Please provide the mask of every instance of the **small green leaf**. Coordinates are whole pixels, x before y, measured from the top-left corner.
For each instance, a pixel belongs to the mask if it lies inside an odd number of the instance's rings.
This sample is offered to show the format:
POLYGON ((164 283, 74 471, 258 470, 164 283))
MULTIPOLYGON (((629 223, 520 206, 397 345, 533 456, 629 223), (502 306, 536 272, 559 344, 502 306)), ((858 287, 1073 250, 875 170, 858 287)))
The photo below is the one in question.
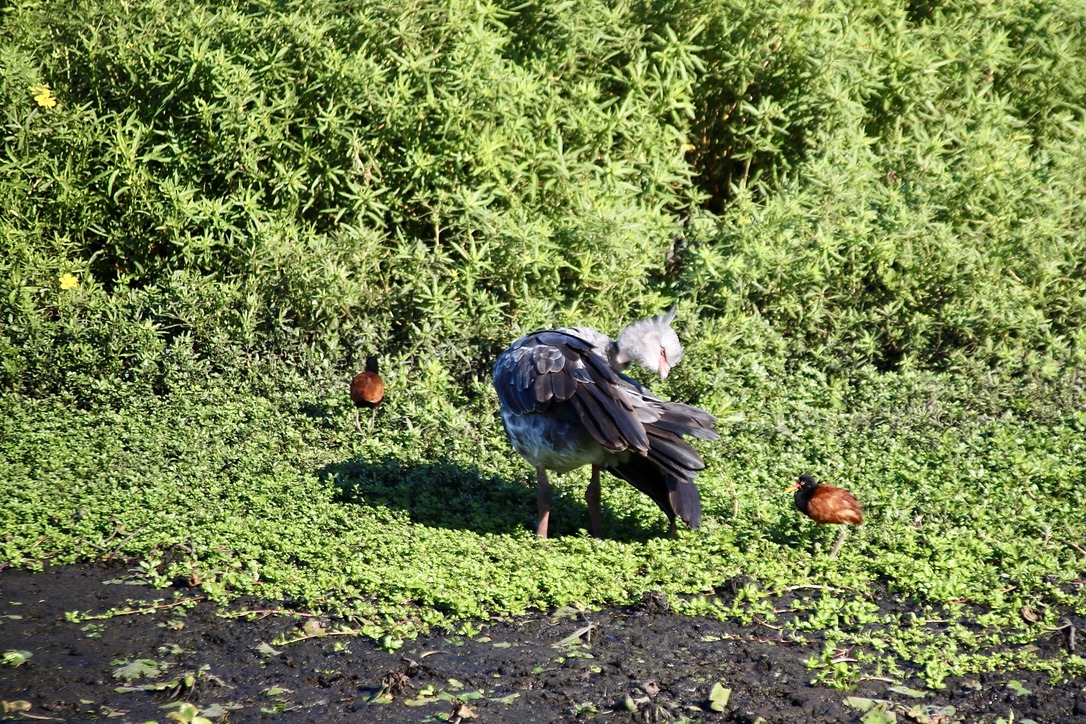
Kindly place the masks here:
POLYGON ((416 707, 426 705, 437 701, 436 698, 428 696, 420 696, 414 699, 406 699, 402 701, 405 706, 416 707))
POLYGON ((159 676, 162 672, 160 665, 156 661, 148 659, 139 659, 119 667, 113 673, 113 677, 119 679, 129 681, 143 677, 152 678, 159 676))
POLYGON ((886 690, 889 691, 913 698, 923 698, 928 695, 926 692, 908 687, 904 686, 891 686, 886 690))
POLYGON ((895 724, 898 718, 894 712, 885 710, 881 705, 873 708, 861 717, 860 721, 864 724, 895 724))
POLYGON ((3 655, 0 663, 16 667, 22 664, 34 655, 30 651, 22 650, 7 650, 3 655))
POLYGON ((1016 696, 1026 696, 1032 694, 1032 691, 1027 688, 1018 680, 1011 680, 1007 682, 1006 687, 1012 690, 1016 696))
POLYGON ((731 688, 725 688, 719 681, 713 685, 709 695, 710 707, 713 711, 719 712, 723 712, 727 706, 730 698, 731 688))
POLYGON ((852 697, 850 696, 845 699, 846 704, 862 712, 868 711, 874 707, 876 703, 876 701, 872 699, 860 697, 852 697))

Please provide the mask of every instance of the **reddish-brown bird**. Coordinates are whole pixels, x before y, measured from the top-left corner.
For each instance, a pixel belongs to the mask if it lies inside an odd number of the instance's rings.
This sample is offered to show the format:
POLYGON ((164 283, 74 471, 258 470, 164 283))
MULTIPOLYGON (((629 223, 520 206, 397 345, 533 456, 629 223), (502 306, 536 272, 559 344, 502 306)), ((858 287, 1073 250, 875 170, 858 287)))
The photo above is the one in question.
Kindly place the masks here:
MULTIPOLYGON (((862 510, 856 498, 845 489, 830 485, 820 483, 810 476, 803 475, 791 487, 796 490, 794 497, 795 507, 816 522, 823 524, 843 524, 860 525, 863 521, 862 510)), ((834 546, 829 554, 831 558, 836 556, 844 540, 848 529, 843 527, 834 546)))
POLYGON ((356 427, 362 433, 359 416, 359 408, 366 407, 372 409, 370 429, 372 429, 377 407, 384 399, 384 382, 378 372, 378 363, 377 356, 371 355, 366 358, 365 371, 355 374, 351 381, 350 392, 351 398, 356 407, 356 427))

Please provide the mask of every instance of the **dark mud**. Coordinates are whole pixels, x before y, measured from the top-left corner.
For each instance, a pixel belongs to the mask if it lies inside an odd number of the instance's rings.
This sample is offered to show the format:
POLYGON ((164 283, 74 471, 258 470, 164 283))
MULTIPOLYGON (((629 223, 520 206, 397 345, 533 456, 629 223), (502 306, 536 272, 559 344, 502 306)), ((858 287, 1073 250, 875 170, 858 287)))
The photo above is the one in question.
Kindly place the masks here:
MULTIPOLYGON (((162 707, 183 702, 197 706, 205 717, 218 722, 406 722, 437 721, 522 722, 601 721, 858 722, 865 714, 846 701, 849 696, 893 702, 875 705, 904 722, 1086 722, 1086 681, 1050 686, 1042 673, 1008 672, 947 681, 946 689, 916 699, 890 690, 890 682, 864 680, 848 693, 809 684, 813 674, 803 663, 821 649, 817 641, 804 645, 778 640, 778 631, 669 614, 666 600, 649 596, 637 607, 599 612, 562 612, 491 623, 467 635, 437 636, 410 641, 396 652, 383 651, 363 637, 324 635, 341 625, 334 621, 272 615, 254 620, 228 616, 207 601, 100 619, 71 621, 68 612, 100 614, 158 600, 171 604, 175 593, 108 581, 125 576, 124 567, 65 566, 34 573, 18 570, 0 571, 0 651, 27 651, 33 654, 20 665, 0 664, 0 699, 8 709, 0 719, 79 722, 165 722, 182 710, 162 707), (723 711, 713 711, 709 695, 718 681, 731 692, 723 711), (286 645, 273 642, 308 635, 314 637, 286 645)), ((233 611, 269 608, 254 601, 241 601, 233 611)), ((176 591, 183 598, 200 596, 198 588, 176 591)), ((864 721, 894 721, 889 717, 877 718, 869 711, 864 721)))

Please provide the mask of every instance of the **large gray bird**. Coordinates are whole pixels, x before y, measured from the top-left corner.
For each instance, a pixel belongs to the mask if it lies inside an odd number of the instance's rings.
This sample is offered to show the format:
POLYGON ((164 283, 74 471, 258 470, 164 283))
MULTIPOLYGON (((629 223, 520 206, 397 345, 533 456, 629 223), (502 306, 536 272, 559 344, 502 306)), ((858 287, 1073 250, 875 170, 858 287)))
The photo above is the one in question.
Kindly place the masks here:
POLYGON ((502 422, 513 446, 537 470, 538 537, 547 538, 552 491, 546 470, 564 473, 585 465, 592 465, 591 481, 585 495, 594 536, 601 537, 599 470, 606 469, 652 498, 668 517, 673 535, 677 516, 691 529, 698 528, 701 518, 700 498, 693 479, 705 465, 695 449, 680 436, 687 435, 712 441, 719 437, 713 428, 715 418, 703 410, 677 402, 664 401, 621 373, 633 360, 664 378, 684 353, 670 323, 674 317, 674 307, 666 315, 639 321, 626 328, 615 341, 594 330, 579 327, 537 331, 522 337, 501 354, 493 367, 493 381, 500 401, 502 422))

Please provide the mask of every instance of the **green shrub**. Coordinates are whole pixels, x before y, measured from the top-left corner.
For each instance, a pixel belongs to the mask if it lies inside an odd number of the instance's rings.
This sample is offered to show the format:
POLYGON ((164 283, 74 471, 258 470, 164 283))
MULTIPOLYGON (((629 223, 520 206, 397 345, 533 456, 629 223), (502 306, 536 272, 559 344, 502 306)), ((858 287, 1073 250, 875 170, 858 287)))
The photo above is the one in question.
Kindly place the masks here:
POLYGON ((1066 358, 1084 342, 1083 139, 1086 51, 1082 7, 1054 0, 961 6, 680 0, 626 5, 584 0, 565 4, 341 3, 330 0, 261 1, 245 4, 152 0, 69 3, 11 2, 0 17, 0 101, 4 108, 0 240, 3 381, 7 387, 44 392, 69 386, 68 373, 165 389, 186 375, 231 374, 284 365, 307 370, 345 370, 374 349, 410 361, 441 356, 457 381, 484 372, 495 353, 519 332, 545 325, 589 322, 609 331, 684 294, 695 303, 680 316, 705 349, 771 366, 788 360, 829 370, 949 364, 963 354, 1018 366, 1044 355, 1066 358), (50 296, 65 272, 80 277, 79 294, 50 296))
MULTIPOLYGON (((749 10, 738 21, 761 29, 739 45, 721 43, 723 33, 708 39, 717 60, 701 83, 702 99, 720 98, 737 58, 756 57, 752 46, 774 37, 757 65, 773 76, 742 99, 757 106, 766 90, 783 123, 775 137, 807 139, 770 162, 772 174, 734 180, 724 213, 700 226, 689 257, 687 282, 704 310, 733 324, 752 315, 786 342, 787 356, 838 371, 871 362, 887 369, 903 365, 948 365, 963 354, 1018 366, 1082 350, 1086 305, 1086 254, 1083 153, 1086 84, 1086 36, 1082 7, 1057 3, 986 4, 927 12, 887 3, 805 12, 799 33, 795 17, 759 5, 759 22, 749 22, 749 10)), ((753 158, 733 143, 730 153, 753 158)), ((709 28, 729 25, 718 16, 709 28)), ((753 134, 756 119, 744 126, 753 134)))
POLYGON ((117 300, 130 294, 163 336, 180 326, 202 351, 225 343, 301 364, 349 363, 360 347, 453 355, 458 373, 474 371, 474 360, 496 347, 495 329, 551 323, 557 316, 590 313, 616 326, 632 302, 659 309, 665 302, 646 282, 671 243, 670 210, 685 205, 690 189, 674 112, 683 112, 695 59, 675 35, 649 33, 633 16, 615 16, 603 2, 555 12, 585 51, 584 57, 541 37, 537 47, 524 48, 506 26, 517 18, 494 5, 429 3, 347 6, 334 2, 254 3, 241 10, 226 4, 131 2, 25 4, 13 7, 4 17, 4 51, 17 61, 4 65, 5 143, 15 151, 4 158, 0 176, 19 233, 47 245, 53 237, 69 239, 71 259, 117 300), (47 83, 60 103, 40 108, 29 89, 47 83))

